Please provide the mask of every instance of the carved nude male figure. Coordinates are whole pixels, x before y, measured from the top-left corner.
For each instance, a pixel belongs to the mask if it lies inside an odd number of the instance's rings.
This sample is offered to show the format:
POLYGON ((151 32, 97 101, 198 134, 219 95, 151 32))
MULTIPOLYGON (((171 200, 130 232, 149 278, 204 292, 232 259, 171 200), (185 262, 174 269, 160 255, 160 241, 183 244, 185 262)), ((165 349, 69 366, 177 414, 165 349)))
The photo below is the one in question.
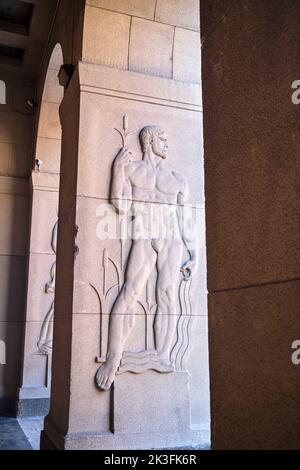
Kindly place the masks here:
POLYGON ((157 309, 154 326, 156 352, 165 371, 173 371, 174 367, 169 360, 177 325, 176 306, 176 293, 179 275, 181 270, 185 279, 189 278, 196 268, 197 259, 196 244, 191 248, 182 225, 181 211, 187 199, 187 186, 182 175, 168 166, 165 161, 167 157, 168 146, 165 132, 157 126, 147 126, 139 133, 143 154, 143 160, 133 162, 132 155, 128 148, 121 149, 113 164, 110 200, 117 212, 124 212, 130 208, 138 235, 133 234, 133 241, 127 264, 124 284, 114 304, 110 317, 107 360, 100 367, 96 375, 97 386, 104 390, 108 390, 113 382, 123 354, 125 342, 134 324, 136 303, 144 289, 149 278, 156 265, 157 268, 157 280, 156 289, 157 309), (183 243, 187 246, 190 259, 182 265, 183 243))

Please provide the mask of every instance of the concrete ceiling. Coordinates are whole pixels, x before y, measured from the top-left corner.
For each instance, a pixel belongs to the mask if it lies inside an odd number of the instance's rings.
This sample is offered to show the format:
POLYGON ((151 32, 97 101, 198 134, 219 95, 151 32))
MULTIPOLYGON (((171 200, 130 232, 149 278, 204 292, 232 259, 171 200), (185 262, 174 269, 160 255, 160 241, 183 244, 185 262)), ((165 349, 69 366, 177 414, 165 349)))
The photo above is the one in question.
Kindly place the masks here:
POLYGON ((57 0, 0 0, 0 72, 21 76, 27 79, 35 79, 37 76, 56 9, 57 0))

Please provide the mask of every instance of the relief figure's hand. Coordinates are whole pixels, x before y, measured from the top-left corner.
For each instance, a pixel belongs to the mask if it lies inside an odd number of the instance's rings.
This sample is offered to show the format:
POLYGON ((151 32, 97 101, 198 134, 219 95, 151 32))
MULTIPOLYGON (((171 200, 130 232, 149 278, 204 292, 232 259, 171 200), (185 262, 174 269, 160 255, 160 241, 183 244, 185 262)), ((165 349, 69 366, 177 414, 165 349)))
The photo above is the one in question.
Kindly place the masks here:
POLYGON ((185 281, 186 281, 192 278, 193 274, 194 275, 197 268, 197 264, 196 260, 192 259, 191 259, 184 263, 184 264, 181 269, 181 272, 185 281))
POLYGON ((133 161, 133 157, 132 153, 127 147, 123 147, 119 152, 116 157, 114 163, 114 167, 119 168, 124 168, 128 166, 133 161))

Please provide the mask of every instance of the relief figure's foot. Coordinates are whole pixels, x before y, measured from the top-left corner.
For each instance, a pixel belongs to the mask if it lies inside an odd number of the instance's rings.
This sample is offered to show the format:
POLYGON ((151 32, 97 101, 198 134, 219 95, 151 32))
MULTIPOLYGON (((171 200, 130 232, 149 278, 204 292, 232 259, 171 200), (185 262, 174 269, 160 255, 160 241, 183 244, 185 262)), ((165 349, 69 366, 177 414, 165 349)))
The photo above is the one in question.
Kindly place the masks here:
POLYGON ((117 359, 110 357, 112 358, 108 358, 106 362, 102 365, 101 365, 96 374, 96 381, 97 385, 100 389, 105 391, 109 390, 111 386, 114 381, 116 373, 118 369, 120 363, 120 359, 116 360, 117 359))
POLYGON ((170 360, 169 355, 159 355, 159 361, 165 372, 171 372, 175 371, 175 367, 173 363, 170 360))

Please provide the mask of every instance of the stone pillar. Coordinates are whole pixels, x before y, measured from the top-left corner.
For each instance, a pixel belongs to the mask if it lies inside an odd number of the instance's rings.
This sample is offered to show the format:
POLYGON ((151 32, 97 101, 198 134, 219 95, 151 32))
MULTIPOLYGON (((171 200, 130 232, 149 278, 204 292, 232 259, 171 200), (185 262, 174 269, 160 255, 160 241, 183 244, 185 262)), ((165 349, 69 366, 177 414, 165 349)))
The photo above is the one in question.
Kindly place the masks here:
POLYGON ((119 449, 209 445, 209 409, 204 224, 204 195, 201 126, 202 119, 199 50, 198 2, 189 2, 188 14, 179 0, 175 14, 170 2, 140 2, 138 8, 130 2, 95 2, 87 2, 84 21, 82 60, 78 64, 67 89, 60 110, 63 133, 59 213, 51 407, 42 436, 42 448, 73 449, 119 449), (131 240, 130 229, 134 226, 136 235, 138 219, 140 239, 131 240), (182 219, 194 228, 182 234, 182 219), (146 224, 154 220, 154 226, 145 234, 146 224), (198 241, 191 243, 196 232, 198 241), (115 12, 108 10, 113 3, 115 12))
POLYGON ((22 385, 19 392, 18 416, 22 417, 31 416, 43 416, 49 411, 51 372, 52 339, 56 262, 56 247, 58 212, 58 199, 61 145, 61 128, 59 116, 59 106, 63 96, 63 88, 59 85, 58 76, 59 69, 63 62, 61 46, 57 44, 52 53, 47 72, 38 119, 37 134, 37 139, 35 147, 35 167, 31 175, 32 204, 31 211, 31 228, 28 264, 28 278, 26 312, 22 385))
POLYGON ((292 342, 300 339, 299 286, 300 221, 299 216, 299 109, 291 100, 293 81, 299 80, 300 60, 298 49, 300 8, 298 2, 240 1, 223 2, 203 0, 201 4, 204 116, 204 136, 205 158, 209 308, 209 338, 212 414, 212 444, 215 449, 293 449, 300 447, 299 407, 300 367, 292 363, 292 342))

